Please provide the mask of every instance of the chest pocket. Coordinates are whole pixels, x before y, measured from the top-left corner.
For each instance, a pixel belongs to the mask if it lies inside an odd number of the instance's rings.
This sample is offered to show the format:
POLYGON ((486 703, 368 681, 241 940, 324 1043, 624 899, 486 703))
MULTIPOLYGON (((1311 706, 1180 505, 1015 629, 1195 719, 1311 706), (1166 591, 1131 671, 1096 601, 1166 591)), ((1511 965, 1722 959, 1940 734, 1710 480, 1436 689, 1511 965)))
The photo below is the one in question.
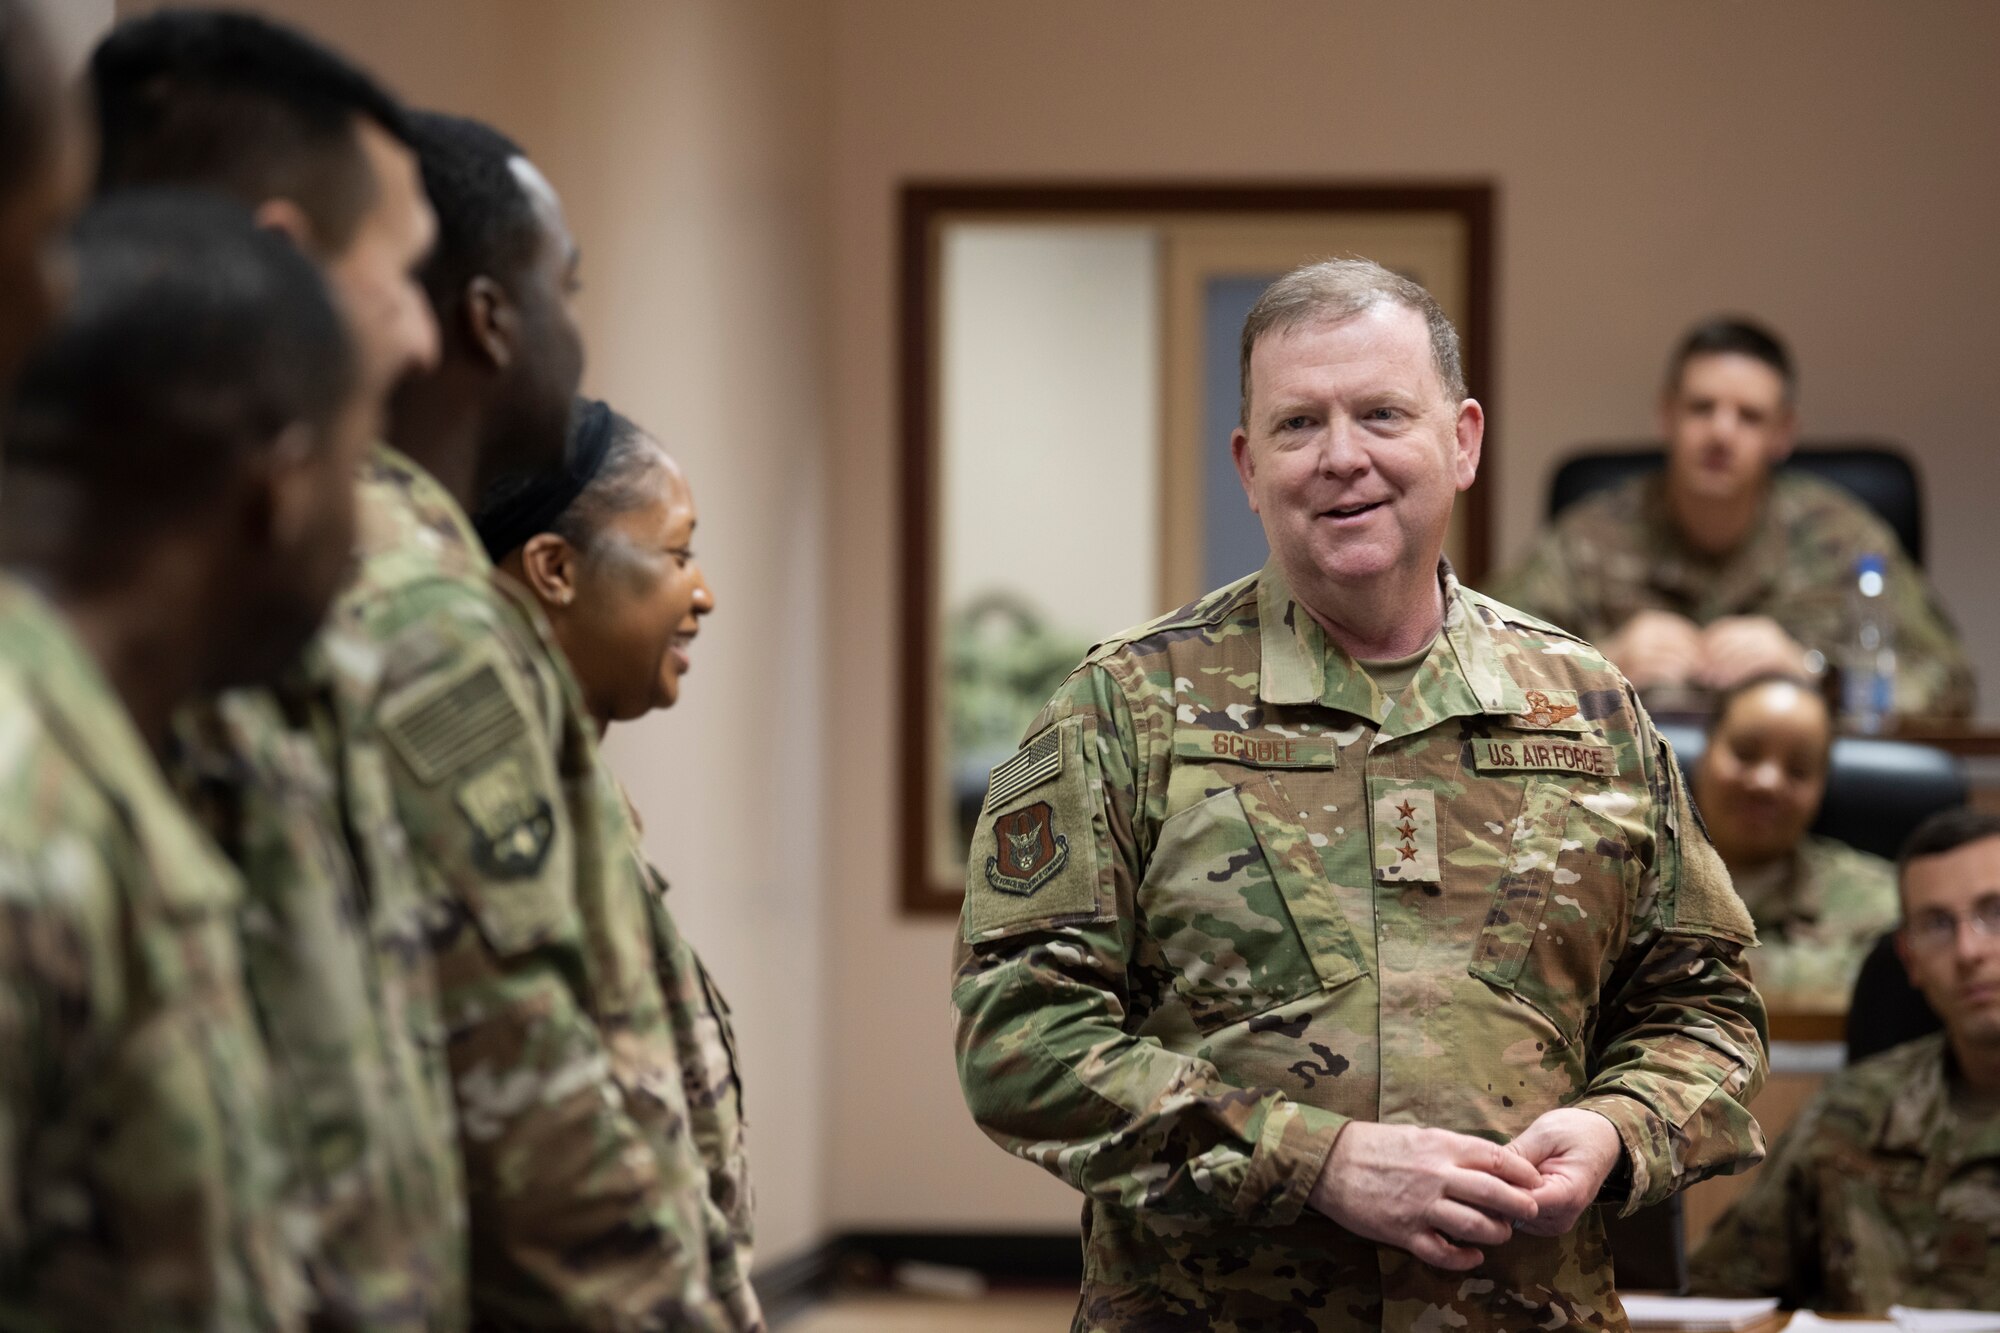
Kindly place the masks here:
MULTIPOLYGON (((1196 1025, 1206 1032, 1240 1021, 1287 1001, 1347 983, 1367 971, 1354 934, 1327 887, 1318 852, 1295 817, 1299 807, 1286 795, 1284 775, 1253 770, 1247 777, 1176 812, 1163 822, 1139 896, 1149 932, 1172 975, 1174 988, 1196 1025)), ((1241 776, 1242 769, 1213 768, 1217 782, 1241 776)))
POLYGON ((1565 1045, 1575 1042, 1591 1022, 1609 966, 1622 950, 1630 925, 1630 899, 1637 872, 1624 836, 1614 823, 1579 803, 1561 782, 1542 780, 1530 784, 1512 830, 1507 862, 1473 952, 1470 973, 1528 1003, 1553 1025, 1565 1045))

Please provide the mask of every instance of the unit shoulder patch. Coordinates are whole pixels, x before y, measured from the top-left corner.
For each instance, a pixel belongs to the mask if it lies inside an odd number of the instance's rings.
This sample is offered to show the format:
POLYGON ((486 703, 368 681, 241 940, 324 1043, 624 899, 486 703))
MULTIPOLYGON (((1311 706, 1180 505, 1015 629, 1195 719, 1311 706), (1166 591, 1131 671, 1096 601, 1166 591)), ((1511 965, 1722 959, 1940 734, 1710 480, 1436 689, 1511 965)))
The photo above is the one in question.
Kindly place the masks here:
POLYGON ((535 875, 545 861, 555 833, 555 815, 547 799, 534 790, 520 757, 511 755, 496 760, 459 785, 454 792, 454 802, 470 824, 473 834, 472 848, 475 861, 485 871, 499 879, 517 879, 535 875))
POLYGON ((1069 841, 1066 835, 1056 832, 1054 811, 1046 801, 1039 801, 994 819, 996 853, 987 857, 984 871, 987 881, 995 890, 1023 897, 1032 896, 1063 868, 1069 856, 1069 841))

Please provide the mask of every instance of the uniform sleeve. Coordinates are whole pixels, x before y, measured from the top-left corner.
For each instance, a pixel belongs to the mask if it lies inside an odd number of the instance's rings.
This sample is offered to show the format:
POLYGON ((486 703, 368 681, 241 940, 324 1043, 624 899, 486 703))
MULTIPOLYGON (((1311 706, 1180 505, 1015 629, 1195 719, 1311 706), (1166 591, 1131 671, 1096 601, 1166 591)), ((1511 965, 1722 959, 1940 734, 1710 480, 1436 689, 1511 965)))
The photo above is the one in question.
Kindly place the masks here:
POLYGON ((1963 718, 1973 713, 1976 689, 1972 666, 1957 630, 1922 570, 1896 545, 1888 556, 1890 593, 1896 616, 1897 654, 1896 709, 1905 716, 1963 718))
POLYGON ((1284 1225, 1296 1219, 1346 1117, 1293 1102, 1278 1092, 1232 1085, 1205 1061, 1174 1053, 1137 1031, 1149 981, 1135 965, 1135 893, 1149 845, 1142 815, 1148 778, 1164 780, 1165 756, 1150 763, 1136 711, 1165 709, 1156 692, 1126 691, 1103 664, 1074 674, 1034 724, 1021 753, 996 769, 974 843, 955 971, 955 1045, 962 1089, 975 1120, 1003 1148, 1057 1175, 1090 1197, 1131 1208, 1254 1225, 1284 1225))
POLYGON ((1630 693, 1652 798, 1652 863, 1641 868, 1641 887, 1628 944, 1610 980, 1596 1033, 1595 1074, 1576 1104, 1604 1115, 1619 1129, 1631 1181, 1626 1198, 1607 1197, 1628 1215, 1710 1175, 1737 1172, 1763 1158, 1763 1135, 1747 1108, 1767 1075, 1767 1016, 1744 963, 1744 948, 1755 942, 1755 928, 1692 810, 1673 754, 1630 693))
POLYGON ((764 1320, 750 1276, 754 1255, 754 1223, 735 1040, 726 1003, 668 909, 665 879, 636 853, 633 861, 642 882, 659 983, 680 1064, 685 1096, 687 1129, 705 1176, 705 1207, 712 1286, 730 1312, 731 1327, 743 1333, 764 1329, 764 1320))
POLYGON ((681 1059, 694 1139, 707 1171, 710 1197, 727 1222, 739 1268, 748 1272, 754 1239, 754 1223, 736 1043, 726 1002, 690 942, 680 931, 667 904, 664 879, 647 865, 642 872, 648 887, 646 899, 662 994, 681 1059))
POLYGON ((1748 1189, 1719 1220, 1690 1261, 1690 1283, 1694 1294, 1718 1296, 1777 1296, 1787 1308, 1812 1308, 1822 1300, 1826 1288, 1819 1270, 1819 1204, 1815 1174, 1809 1166, 1824 1103, 1823 1093, 1781 1138, 1768 1161, 1758 1170, 1748 1189))
POLYGON ((527 667, 534 651, 502 609, 450 586, 393 609, 413 633, 387 654, 391 666, 373 719, 385 739, 395 803, 432 908, 428 924, 468 1193, 475 1320, 521 1329, 727 1329, 728 1317, 710 1282, 706 1202, 671 1051, 644 1040, 645 1022, 617 960, 646 939, 642 905, 625 857, 606 855, 589 803, 600 775, 561 768, 561 740, 550 731, 545 684, 527 667), (600 948, 622 910, 631 926, 612 949, 600 948))

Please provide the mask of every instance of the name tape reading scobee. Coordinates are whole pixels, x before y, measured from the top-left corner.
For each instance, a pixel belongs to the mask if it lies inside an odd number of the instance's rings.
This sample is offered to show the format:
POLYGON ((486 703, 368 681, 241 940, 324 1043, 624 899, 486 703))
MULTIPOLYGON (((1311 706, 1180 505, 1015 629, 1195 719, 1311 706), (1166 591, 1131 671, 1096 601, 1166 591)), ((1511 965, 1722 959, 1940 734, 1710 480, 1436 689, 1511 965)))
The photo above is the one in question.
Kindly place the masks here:
POLYGON ((1175 753, 1185 759, 1226 761, 1256 767, 1285 768, 1331 768, 1338 766, 1339 746, 1330 736, 1289 736, 1267 733, 1242 733, 1181 727, 1174 734, 1175 753))

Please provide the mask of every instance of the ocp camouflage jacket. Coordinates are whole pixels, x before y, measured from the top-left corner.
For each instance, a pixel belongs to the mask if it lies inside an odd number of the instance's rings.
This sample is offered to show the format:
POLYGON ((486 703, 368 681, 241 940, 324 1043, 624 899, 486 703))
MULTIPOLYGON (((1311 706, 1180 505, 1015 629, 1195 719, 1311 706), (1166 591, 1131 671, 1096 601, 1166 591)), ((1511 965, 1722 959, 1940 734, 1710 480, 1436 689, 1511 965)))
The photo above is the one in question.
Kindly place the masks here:
POLYGON ((996 769, 970 861, 954 992, 961 1083, 976 1119, 995 1140, 1086 1193, 1086 1274, 1077 1330, 1623 1327, 1596 1212, 1564 1238, 1515 1237, 1472 1274, 1445 1274, 1302 1208, 1339 1131, 1351 1118, 1447 1128, 1505 1142, 1555 1106, 1586 1106, 1612 1120, 1626 1151, 1607 1202, 1628 1210, 1761 1156, 1761 1136, 1745 1108, 1765 1074, 1764 1012, 1740 962, 1753 928, 1688 805, 1673 758, 1619 674, 1585 643, 1459 586, 1443 567, 1444 627, 1403 696, 1388 700, 1297 603, 1276 566, 1096 648, 1035 721, 1019 755, 996 769))

